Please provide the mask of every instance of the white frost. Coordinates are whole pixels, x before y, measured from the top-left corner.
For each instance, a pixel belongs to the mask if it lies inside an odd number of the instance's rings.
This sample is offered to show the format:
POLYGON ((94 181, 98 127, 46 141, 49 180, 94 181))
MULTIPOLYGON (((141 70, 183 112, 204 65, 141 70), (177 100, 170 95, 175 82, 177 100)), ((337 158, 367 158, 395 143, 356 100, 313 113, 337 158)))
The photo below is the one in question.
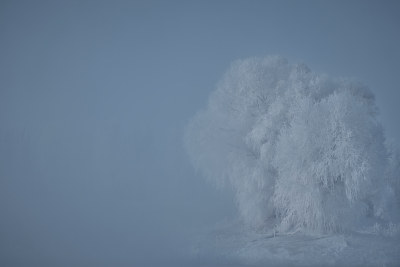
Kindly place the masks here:
POLYGON ((391 221, 398 210, 398 162, 386 148, 382 128, 376 117, 377 111, 372 93, 365 87, 357 83, 316 74, 301 64, 292 64, 280 57, 246 59, 234 62, 210 97, 208 105, 193 118, 186 129, 185 141, 188 152, 195 166, 218 185, 229 185, 234 188, 239 211, 244 222, 253 229, 266 230, 273 229, 281 233, 300 231, 325 233, 357 229, 363 226, 366 221, 391 221))

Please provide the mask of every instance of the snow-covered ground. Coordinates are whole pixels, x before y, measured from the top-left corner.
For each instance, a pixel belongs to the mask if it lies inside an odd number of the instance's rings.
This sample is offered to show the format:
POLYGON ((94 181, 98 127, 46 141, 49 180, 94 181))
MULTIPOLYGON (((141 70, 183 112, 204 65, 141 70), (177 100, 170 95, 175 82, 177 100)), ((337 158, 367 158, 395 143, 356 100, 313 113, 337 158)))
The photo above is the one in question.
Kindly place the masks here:
POLYGON ((393 225, 385 227, 373 227, 361 232, 351 232, 339 234, 322 235, 298 233, 280 235, 272 233, 257 233, 245 230, 238 224, 220 226, 202 236, 194 247, 193 254, 194 260, 201 266, 400 266, 400 239, 398 233, 398 228, 393 225))

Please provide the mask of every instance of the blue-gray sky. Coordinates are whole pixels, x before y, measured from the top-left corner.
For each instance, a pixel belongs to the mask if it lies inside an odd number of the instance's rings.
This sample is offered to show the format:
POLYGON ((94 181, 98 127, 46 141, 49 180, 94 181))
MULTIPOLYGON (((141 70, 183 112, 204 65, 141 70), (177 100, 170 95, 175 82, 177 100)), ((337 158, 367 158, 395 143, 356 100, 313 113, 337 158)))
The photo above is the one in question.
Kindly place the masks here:
POLYGON ((205 105, 209 94, 231 62, 240 58, 277 54, 287 57, 291 62, 304 62, 314 71, 342 77, 351 77, 368 85, 375 94, 386 135, 399 144, 400 128, 398 121, 400 92, 399 88, 400 66, 400 4, 396 1, 0 1, 0 264, 21 266, 67 264, 124 263, 128 264, 146 259, 184 258, 191 240, 191 233, 200 227, 234 215, 232 199, 204 182, 189 164, 182 143, 183 128, 196 111, 205 105))

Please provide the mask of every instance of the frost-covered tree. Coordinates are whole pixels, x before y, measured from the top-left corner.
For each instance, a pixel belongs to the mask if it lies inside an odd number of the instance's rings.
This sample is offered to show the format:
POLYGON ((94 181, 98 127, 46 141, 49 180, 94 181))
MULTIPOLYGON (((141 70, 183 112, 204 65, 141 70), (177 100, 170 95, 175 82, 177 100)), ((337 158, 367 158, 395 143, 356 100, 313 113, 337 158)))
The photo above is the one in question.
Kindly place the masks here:
POLYGON ((246 224, 259 229, 273 227, 282 232, 297 230, 326 231, 338 231, 356 227, 367 218, 390 219, 390 212, 387 207, 392 206, 395 199, 396 176, 389 166, 391 156, 384 144, 384 135, 380 124, 377 120, 377 110, 372 93, 365 86, 345 80, 334 79, 311 72, 306 65, 290 64, 282 57, 267 57, 242 60, 234 62, 210 97, 207 107, 196 115, 187 126, 185 138, 186 147, 194 165, 217 184, 230 184, 234 189, 240 214, 246 224))

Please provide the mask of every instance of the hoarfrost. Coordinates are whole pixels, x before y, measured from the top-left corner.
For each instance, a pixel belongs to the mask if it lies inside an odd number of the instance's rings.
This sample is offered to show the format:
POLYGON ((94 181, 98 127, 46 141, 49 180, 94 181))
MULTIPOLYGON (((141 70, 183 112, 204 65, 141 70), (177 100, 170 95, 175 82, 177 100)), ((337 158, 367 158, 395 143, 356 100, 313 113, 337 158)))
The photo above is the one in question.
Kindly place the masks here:
POLYGON ((196 114, 186 128, 185 141, 187 150, 194 165, 207 177, 219 185, 231 185, 234 189, 240 215, 246 225, 259 230, 273 230, 283 233, 296 231, 333 232, 359 228, 367 220, 392 221, 397 210, 398 172, 398 162, 395 155, 386 148, 383 130, 377 118, 377 108, 374 102, 374 96, 369 89, 358 83, 342 79, 336 79, 315 73, 303 64, 291 64, 283 57, 274 56, 263 58, 251 58, 234 62, 210 97, 207 107, 196 114))

